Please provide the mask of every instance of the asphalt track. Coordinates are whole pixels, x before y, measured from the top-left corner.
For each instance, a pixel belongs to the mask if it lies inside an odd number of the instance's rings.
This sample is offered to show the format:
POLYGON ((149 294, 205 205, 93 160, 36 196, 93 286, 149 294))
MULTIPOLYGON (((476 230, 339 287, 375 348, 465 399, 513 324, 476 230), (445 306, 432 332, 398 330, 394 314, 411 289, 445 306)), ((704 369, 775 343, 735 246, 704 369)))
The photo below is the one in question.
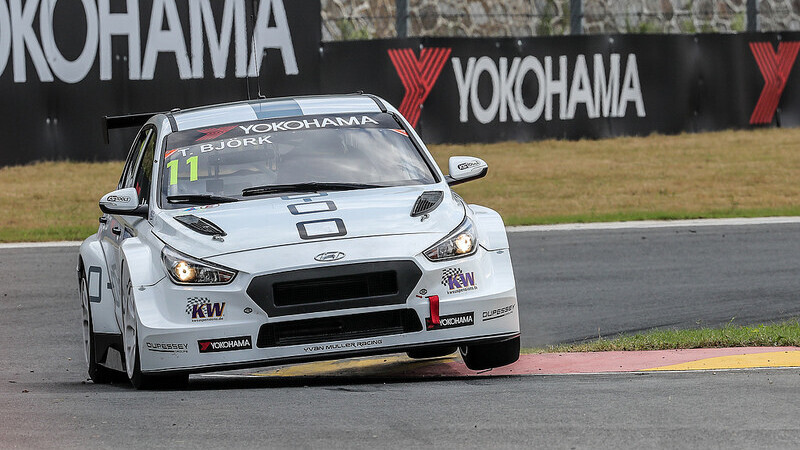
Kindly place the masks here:
MULTIPOLYGON (((523 347, 533 347, 661 327, 690 328, 700 326, 720 326, 728 323, 745 324, 800 316, 800 223, 783 223, 760 225, 707 226, 698 221, 691 226, 600 230, 538 231, 511 232, 509 236, 520 305, 523 347)), ((720 221, 716 223, 753 223, 749 221, 720 221)))
MULTIPOLYGON (((101 387, 86 381, 80 338, 80 318, 74 274, 76 247, 0 248, 0 448, 189 447, 351 448, 492 447, 602 448, 619 447, 796 447, 800 437, 797 403, 800 398, 800 369, 711 370, 687 372, 661 371, 600 374, 519 376, 498 371, 482 374, 399 375, 380 367, 336 375, 310 376, 288 366, 281 375, 263 369, 192 377, 187 390, 137 392, 124 383, 101 387)), ((532 346, 662 326, 691 327, 700 323, 708 325, 767 321, 800 315, 798 264, 800 224, 566 231, 515 231, 510 234, 522 317, 523 345, 532 346)), ((412 363, 394 360, 394 367, 427 367, 461 363, 447 359, 412 363)))

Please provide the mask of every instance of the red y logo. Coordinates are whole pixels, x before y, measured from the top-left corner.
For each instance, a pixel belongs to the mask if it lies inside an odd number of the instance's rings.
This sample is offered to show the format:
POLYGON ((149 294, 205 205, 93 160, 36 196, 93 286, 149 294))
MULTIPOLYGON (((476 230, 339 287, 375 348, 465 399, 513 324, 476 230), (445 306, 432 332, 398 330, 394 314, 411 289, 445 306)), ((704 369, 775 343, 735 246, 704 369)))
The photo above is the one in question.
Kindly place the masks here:
POLYGON ((227 126, 216 128, 210 128, 201 130, 197 130, 205 135, 197 139, 196 138, 196 142, 215 139, 227 132, 237 127, 235 126, 227 126))
POLYGON ((209 347, 211 343, 212 342, 198 342, 198 343, 200 347, 200 351, 206 351, 209 347))
POLYGON ((795 60, 800 49, 800 41, 779 43, 777 54, 773 51, 771 43, 765 42, 753 42, 749 44, 752 52, 764 79, 765 84, 750 119, 750 124, 765 124, 771 122, 795 60))
POLYGON ((451 51, 451 48, 423 48, 420 53, 421 58, 417 59, 412 49, 393 49, 387 50, 390 58, 400 78, 405 89, 404 97, 398 110, 410 122, 412 126, 416 127, 421 112, 420 107, 429 94, 439 75, 451 51))

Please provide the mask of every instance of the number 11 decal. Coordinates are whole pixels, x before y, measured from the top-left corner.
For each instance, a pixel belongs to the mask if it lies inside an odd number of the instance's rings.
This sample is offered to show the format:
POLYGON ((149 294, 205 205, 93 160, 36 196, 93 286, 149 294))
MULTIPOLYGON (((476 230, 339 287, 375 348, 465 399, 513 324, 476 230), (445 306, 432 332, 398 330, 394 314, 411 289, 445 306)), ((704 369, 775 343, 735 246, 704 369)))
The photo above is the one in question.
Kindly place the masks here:
MULTIPOLYGON (((178 167, 179 161, 176 159, 165 164, 170 171, 170 177, 169 184, 173 185, 177 184, 178 178, 178 167)), ((198 156, 192 156, 185 161, 190 167, 190 181, 196 181, 198 178, 198 156)))

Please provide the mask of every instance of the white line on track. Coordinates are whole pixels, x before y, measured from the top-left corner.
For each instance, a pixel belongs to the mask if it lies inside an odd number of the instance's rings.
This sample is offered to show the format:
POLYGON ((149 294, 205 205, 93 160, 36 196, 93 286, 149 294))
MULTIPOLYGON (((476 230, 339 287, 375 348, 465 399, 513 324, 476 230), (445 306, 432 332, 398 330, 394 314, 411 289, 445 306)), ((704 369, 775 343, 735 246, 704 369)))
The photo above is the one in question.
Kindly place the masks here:
MULTIPOLYGON (((505 227, 508 233, 527 232, 572 231, 591 231, 633 229, 645 229, 679 227, 739 226, 767 225, 780 224, 800 224, 800 216, 784 217, 748 218, 676 220, 668 221, 638 221, 620 222, 563 224, 549 225, 514 226, 505 227)), ((0 249, 63 247, 80 247, 81 241, 55 241, 53 242, 38 242, 4 243, 0 244, 0 249)))
POLYGON ((32 242, 12 243, 8 243, 0 244, 0 249, 32 248, 55 247, 76 247, 80 246, 81 242, 79 241, 55 241, 51 242, 32 242))
POLYGON ((800 217, 793 217, 740 218, 720 219, 704 219, 661 221, 634 221, 624 222, 590 223, 522 226, 511 226, 506 228, 508 232, 521 232, 578 231, 616 230, 625 229, 645 229, 679 227, 738 226, 768 225, 779 224, 795 224, 800 223, 800 217))

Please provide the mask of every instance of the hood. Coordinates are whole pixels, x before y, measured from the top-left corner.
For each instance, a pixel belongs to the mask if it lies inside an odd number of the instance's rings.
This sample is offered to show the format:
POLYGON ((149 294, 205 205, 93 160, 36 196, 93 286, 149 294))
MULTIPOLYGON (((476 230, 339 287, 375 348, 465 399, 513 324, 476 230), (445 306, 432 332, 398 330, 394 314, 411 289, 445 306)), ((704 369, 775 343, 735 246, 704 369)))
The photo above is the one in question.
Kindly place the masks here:
POLYGON ((266 198, 183 209, 161 211, 154 219, 154 234, 175 249, 192 256, 204 258, 248 250, 331 240, 405 234, 428 234, 444 236, 460 224, 465 215, 464 206, 453 198, 445 183, 435 186, 398 187, 344 191, 266 198), (411 217, 411 211, 420 195, 431 190, 444 191, 442 203, 426 217, 411 217), (221 239, 193 230, 174 218, 189 214, 211 222, 226 233, 221 239))

